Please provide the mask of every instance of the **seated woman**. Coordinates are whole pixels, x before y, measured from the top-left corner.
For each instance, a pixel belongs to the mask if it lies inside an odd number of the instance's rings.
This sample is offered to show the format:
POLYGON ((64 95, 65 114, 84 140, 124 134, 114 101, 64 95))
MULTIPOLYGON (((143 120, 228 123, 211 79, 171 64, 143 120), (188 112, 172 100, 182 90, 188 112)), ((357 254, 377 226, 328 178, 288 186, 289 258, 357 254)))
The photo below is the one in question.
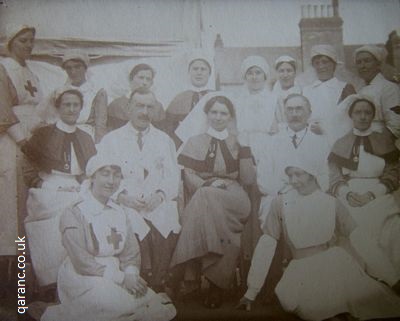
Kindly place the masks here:
POLYGON ((399 169, 398 165, 399 153, 394 144, 391 133, 386 129, 382 132, 374 132, 371 127, 376 111, 374 103, 368 97, 354 95, 347 98, 348 114, 353 123, 353 129, 335 143, 328 158, 330 171, 330 193, 337 197, 345 204, 358 226, 351 237, 352 244, 365 262, 368 273, 392 286, 399 288, 400 272, 400 252, 392 250, 399 247, 400 224, 400 209, 391 193, 399 187, 399 169))
POLYGON ((47 308, 41 319, 43 321, 105 321, 116 320, 135 321, 154 320, 165 321, 170 320, 177 314, 173 304, 169 302, 167 297, 161 297, 148 288, 146 282, 139 276, 140 260, 140 252, 138 243, 124 210, 111 200, 110 196, 118 190, 122 177, 121 169, 117 160, 113 160, 105 155, 95 155, 87 164, 86 173, 90 180, 90 189, 81 195, 81 199, 64 212, 61 218, 60 227, 63 245, 68 253, 59 270, 58 277, 58 293, 61 304, 47 308))
POLYGON ((56 282, 57 272, 58 267, 62 260, 64 255, 59 243, 58 223, 60 214, 65 207, 77 197, 83 172, 87 162, 96 152, 93 140, 88 134, 77 128, 76 123, 83 105, 83 98, 81 93, 75 89, 65 89, 58 94, 55 103, 58 119, 56 124, 43 127, 36 130, 30 140, 23 146, 22 150, 30 162, 24 171, 24 177, 26 184, 30 188, 27 202, 28 216, 25 221, 25 225, 30 247, 33 266, 40 285, 46 285, 56 282))
POLYGON ((253 258, 247 281, 248 289, 237 307, 251 309, 251 304, 261 289, 275 253, 277 242, 282 236, 290 251, 292 258, 276 288, 275 291, 284 310, 293 313, 306 320, 327 320, 341 314, 349 314, 361 320, 400 316, 400 298, 386 286, 369 277, 362 269, 357 262, 345 249, 338 246, 337 242, 340 236, 347 237, 355 227, 354 221, 339 200, 321 191, 318 181, 320 173, 316 171, 312 160, 304 159, 288 160, 285 171, 293 189, 275 198, 263 230, 265 234, 259 239, 253 258))
POLYGON ((275 70, 278 76, 278 81, 276 81, 273 87, 273 93, 277 96, 278 100, 278 108, 276 111, 276 117, 279 124, 285 122, 284 109, 283 102, 289 95, 294 93, 301 94, 302 90, 300 86, 296 83, 296 63, 295 59, 289 56, 283 55, 278 58, 275 62, 275 70))
MULTIPOLYGON (((140 88, 150 89, 153 84, 153 82, 155 75, 155 71, 150 65, 141 63, 133 67, 129 74, 129 79, 130 89, 128 93, 124 96, 119 97, 112 101, 109 105, 107 109, 108 115, 107 126, 109 131, 114 130, 121 127, 127 123, 130 119, 125 110, 125 106, 129 103, 129 99, 132 92, 140 88)), ((152 124, 157 128, 160 126, 159 122, 165 118, 165 112, 161 103, 157 101, 157 112, 152 120, 152 124)))
POLYGON ((219 93, 213 93, 206 95, 203 116, 203 120, 196 119, 197 124, 203 122, 208 124, 208 129, 202 134, 189 138, 178 158, 178 162, 184 167, 184 181, 190 198, 184 210, 182 218, 182 228, 170 266, 180 265, 186 268, 185 275, 185 285, 195 284, 199 287, 200 271, 210 283, 209 293, 204 303, 207 307, 216 308, 221 305, 223 290, 229 288, 234 278, 237 260, 239 254, 241 233, 250 211, 250 201, 241 184, 254 180, 254 169, 249 148, 242 149, 235 136, 228 132, 227 126, 235 116, 233 104, 229 99, 219 93))

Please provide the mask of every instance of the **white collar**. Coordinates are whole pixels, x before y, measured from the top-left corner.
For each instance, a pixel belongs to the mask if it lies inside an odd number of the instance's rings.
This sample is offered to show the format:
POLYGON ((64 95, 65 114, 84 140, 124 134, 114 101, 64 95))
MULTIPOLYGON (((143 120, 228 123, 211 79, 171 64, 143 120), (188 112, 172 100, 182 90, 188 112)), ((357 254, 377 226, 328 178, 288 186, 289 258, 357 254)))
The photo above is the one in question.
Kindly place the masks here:
POLYGON ((225 129, 221 131, 218 131, 211 127, 209 127, 207 131, 207 134, 210 135, 210 136, 220 140, 225 140, 229 135, 228 131, 225 127, 225 129))
POLYGON ((323 85, 324 85, 328 87, 335 87, 337 83, 338 79, 336 77, 332 77, 331 79, 324 81, 322 81, 317 79, 312 85, 312 87, 317 87, 323 85))
POLYGON ((353 134, 357 136, 361 136, 363 137, 371 135, 374 131, 373 132, 372 126, 370 127, 365 131, 361 131, 355 128, 353 128, 353 134))
POLYGON ((135 128, 132 124, 130 120, 127 124, 127 127, 129 131, 134 133, 135 136, 138 136, 139 132, 141 132, 143 137, 144 136, 147 135, 150 131, 152 127, 151 123, 144 131, 140 131, 135 128))
POLYGON ((25 61, 25 65, 22 65, 17 61, 13 58, 11 57, 6 57, 0 62, 4 63, 4 62, 8 63, 9 66, 14 69, 22 68, 26 68, 27 66, 27 62, 28 60, 25 61))
POLYGON ((245 90, 249 96, 250 96, 267 95, 271 93, 272 92, 265 87, 267 86, 264 86, 261 90, 255 93, 250 92, 250 90, 246 87, 245 86, 245 90))
POLYGON ((200 93, 201 91, 210 90, 211 90, 209 86, 208 87, 206 83, 206 85, 201 87, 197 87, 192 84, 190 84, 189 89, 189 90, 200 93))
POLYGON ((86 79, 84 83, 79 86, 76 86, 72 84, 69 78, 67 79, 66 84, 68 86, 78 90, 79 91, 83 93, 94 89, 94 85, 92 81, 87 78, 87 76, 86 75, 86 79))
POLYGON ((295 134, 297 137, 301 137, 304 136, 307 130, 308 126, 307 126, 301 130, 297 132, 293 131, 288 125, 287 127, 287 131, 290 137, 294 136, 295 134))
POLYGON ((119 206, 113 202, 111 198, 109 198, 105 206, 104 204, 103 204, 96 199, 93 195, 91 190, 88 190, 82 197, 84 201, 78 205, 84 215, 89 215, 93 216, 101 214, 104 209, 108 207, 117 210, 119 210, 119 206))
POLYGON ((76 131, 76 125, 71 125, 67 124, 60 119, 56 121, 56 127, 62 131, 68 133, 72 133, 76 131))
POLYGON ((375 84, 379 82, 382 78, 385 79, 381 72, 379 72, 369 83, 368 85, 375 84))

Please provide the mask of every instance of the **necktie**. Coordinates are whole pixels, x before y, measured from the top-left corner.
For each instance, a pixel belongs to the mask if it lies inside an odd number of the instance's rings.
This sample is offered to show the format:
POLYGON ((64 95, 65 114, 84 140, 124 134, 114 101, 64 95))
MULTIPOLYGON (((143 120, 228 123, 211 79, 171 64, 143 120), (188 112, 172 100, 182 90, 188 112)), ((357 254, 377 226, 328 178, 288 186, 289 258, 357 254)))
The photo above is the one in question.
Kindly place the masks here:
POLYGON ((297 142, 297 136, 295 133, 292 137, 292 142, 295 148, 297 148, 298 147, 297 142))
POLYGON ((143 134, 140 130, 137 135, 137 142, 140 150, 142 150, 143 146, 143 134))
POLYGON ((200 96, 199 92, 194 92, 192 97, 191 108, 192 109, 193 109, 195 105, 199 102, 200 98, 200 96))
POLYGON ((208 93, 208 90, 204 90, 199 92, 194 92, 192 97, 191 108, 192 110, 194 107, 204 95, 208 93))

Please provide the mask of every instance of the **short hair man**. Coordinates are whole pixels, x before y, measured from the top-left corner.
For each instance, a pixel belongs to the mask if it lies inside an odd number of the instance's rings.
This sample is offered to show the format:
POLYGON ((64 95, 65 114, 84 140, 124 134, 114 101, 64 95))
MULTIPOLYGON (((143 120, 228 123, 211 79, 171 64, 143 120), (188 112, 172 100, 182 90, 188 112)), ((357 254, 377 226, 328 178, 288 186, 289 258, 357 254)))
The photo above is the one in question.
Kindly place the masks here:
POLYGON ((134 222, 133 229, 139 235, 142 258, 142 276, 150 282, 150 286, 157 291, 162 291, 166 281, 169 263, 176 240, 176 235, 180 229, 175 199, 178 193, 179 177, 179 170, 177 165, 175 147, 173 141, 164 133, 152 126, 151 122, 156 112, 156 99, 154 94, 146 88, 140 88, 133 91, 127 104, 124 108, 126 114, 130 120, 126 125, 111 132, 104 137, 98 148, 99 153, 105 153, 112 154, 119 158, 124 165, 122 171, 124 179, 117 196, 118 201, 128 209, 134 222))
MULTIPOLYGON (((256 159, 257 167, 257 182, 259 189, 263 196, 261 201, 260 210, 260 220, 264 223, 272 199, 287 186, 286 177, 283 167, 287 159, 302 159, 308 155, 312 155, 321 168, 325 166, 327 157, 330 150, 327 135, 317 135, 310 129, 309 120, 312 114, 312 110, 309 100, 304 96, 300 94, 291 94, 284 100, 284 112, 286 120, 286 124, 280 128, 280 132, 258 144, 260 148, 253 150, 256 159)), ((322 186, 323 190, 328 186, 322 186)), ((328 183, 326 176, 326 184, 328 183)))
MULTIPOLYGON (((141 63, 133 67, 129 74, 129 79, 130 89, 127 95, 119 97, 114 100, 109 104, 108 109, 108 117, 107 126, 109 130, 113 130, 121 127, 126 124, 129 120, 129 118, 125 111, 125 106, 129 103, 129 99, 133 91, 141 89, 145 89, 150 90, 153 84, 155 75, 155 70, 151 66, 147 64, 141 63)), ((158 128, 159 127, 158 123, 165 118, 165 112, 161 103, 157 101, 156 104, 156 112, 152 118, 152 124, 158 128)))

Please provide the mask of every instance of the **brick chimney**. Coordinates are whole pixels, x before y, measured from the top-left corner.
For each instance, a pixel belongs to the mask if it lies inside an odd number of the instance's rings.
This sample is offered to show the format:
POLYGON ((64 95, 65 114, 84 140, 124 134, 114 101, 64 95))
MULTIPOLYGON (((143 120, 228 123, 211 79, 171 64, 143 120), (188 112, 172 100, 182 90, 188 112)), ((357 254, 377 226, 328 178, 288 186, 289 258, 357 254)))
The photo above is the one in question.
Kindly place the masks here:
POLYGON ((340 60, 344 61, 343 34, 342 26, 343 22, 339 15, 339 9, 338 0, 332 0, 332 5, 304 5, 301 7, 302 13, 302 17, 299 23, 301 40, 302 63, 303 71, 311 67, 310 55, 311 47, 317 44, 332 44, 336 49, 340 60))

